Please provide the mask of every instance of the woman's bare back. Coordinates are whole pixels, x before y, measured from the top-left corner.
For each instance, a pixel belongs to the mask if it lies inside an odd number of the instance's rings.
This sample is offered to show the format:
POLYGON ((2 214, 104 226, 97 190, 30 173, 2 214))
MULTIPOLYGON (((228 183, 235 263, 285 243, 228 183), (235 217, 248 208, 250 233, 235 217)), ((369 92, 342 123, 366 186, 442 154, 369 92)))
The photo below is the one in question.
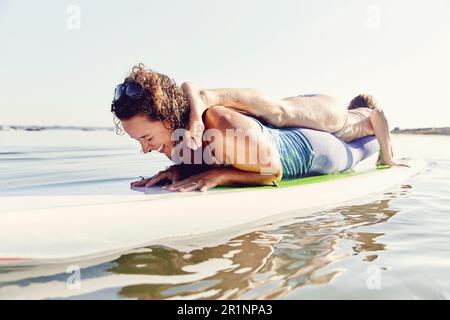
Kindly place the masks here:
POLYGON ((275 125, 282 127, 291 127, 295 126, 308 128, 333 133, 342 129, 346 123, 348 111, 346 105, 338 100, 330 96, 322 94, 312 94, 308 95, 301 95, 287 98, 283 98, 281 122, 275 125))

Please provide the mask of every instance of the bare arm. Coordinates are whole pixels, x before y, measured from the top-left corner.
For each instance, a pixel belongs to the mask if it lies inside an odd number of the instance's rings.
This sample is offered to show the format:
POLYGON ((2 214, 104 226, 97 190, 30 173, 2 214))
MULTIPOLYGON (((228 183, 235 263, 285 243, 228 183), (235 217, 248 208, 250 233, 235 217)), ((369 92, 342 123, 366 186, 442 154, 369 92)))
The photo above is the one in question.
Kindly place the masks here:
POLYGON ((282 100, 274 98, 259 90, 250 88, 231 88, 227 89, 205 89, 200 92, 208 106, 215 106, 220 105, 238 110, 240 113, 252 115, 265 121, 275 125, 281 123, 281 118, 285 105, 282 100))
POLYGON ((408 166, 404 164, 396 163, 393 158, 393 150, 391 140, 389 127, 387 119, 382 109, 377 108, 372 111, 370 115, 370 119, 373 129, 375 135, 377 139, 380 146, 380 152, 378 160, 376 165, 401 166, 408 166))
POLYGON ((204 138, 211 142, 208 146, 214 145, 214 157, 221 163, 231 165, 227 167, 214 168, 208 171, 194 175, 186 179, 176 182, 169 186, 169 190, 178 191, 193 191, 197 189, 204 191, 215 186, 228 185, 271 185, 279 181, 282 173, 278 153, 273 149, 268 141, 264 138, 258 125, 252 120, 235 111, 222 107, 217 106, 209 109, 205 114, 205 125, 209 129, 205 131, 205 135, 210 135, 213 131, 214 135, 209 137, 212 139, 204 138), (236 136, 240 132, 246 136, 236 136))
POLYGON ((183 180, 173 183, 167 187, 168 190, 173 191, 180 191, 185 192, 199 190, 203 192, 215 187, 218 186, 247 185, 272 185, 272 180, 274 183, 277 179, 273 177, 264 176, 259 173, 240 170, 234 167, 222 167, 220 168, 212 169, 203 173, 195 175, 183 180))
POLYGON ((202 164, 194 165, 196 164, 182 164, 184 163, 170 166, 164 170, 160 171, 153 176, 149 178, 137 181, 131 182, 131 187, 149 187, 168 181, 174 183, 180 180, 185 179, 189 177, 209 170, 213 167, 202 164))
POLYGON ((192 112, 200 115, 208 108, 214 106, 223 106, 235 109, 241 113, 248 114, 267 120, 273 121, 276 116, 280 117, 285 104, 282 99, 276 99, 259 90, 250 88, 237 88, 215 89, 202 89, 191 83, 184 83, 182 86, 183 90, 187 93, 190 98, 190 102, 194 104, 192 112))

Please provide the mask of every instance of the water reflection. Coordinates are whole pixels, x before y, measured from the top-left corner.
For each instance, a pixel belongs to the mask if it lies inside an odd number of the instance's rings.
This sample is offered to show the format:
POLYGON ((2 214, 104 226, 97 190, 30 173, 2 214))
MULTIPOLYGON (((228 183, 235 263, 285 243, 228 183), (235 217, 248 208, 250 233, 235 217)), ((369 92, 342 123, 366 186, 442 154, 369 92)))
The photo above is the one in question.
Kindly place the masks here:
POLYGON ((205 271, 201 266, 207 262, 217 261, 217 271, 214 263, 209 263, 204 277, 199 280, 187 283, 171 284, 136 284, 125 286, 119 291, 119 295, 127 298, 150 299, 171 299, 175 298, 204 299, 268 299, 281 298, 293 289, 308 285, 328 283, 345 270, 335 268, 324 272, 324 268, 351 255, 366 254, 364 261, 369 263, 376 260, 380 252, 386 250, 386 246, 378 239, 385 233, 363 232, 358 228, 386 222, 399 211, 389 207, 390 200, 407 192, 410 187, 405 185, 400 193, 386 193, 385 199, 357 206, 343 206, 305 218, 300 218, 297 223, 280 227, 275 230, 254 232, 237 237, 224 244, 209 248, 204 248, 185 253, 167 247, 155 246, 146 252, 126 254, 114 261, 115 265, 107 271, 115 274, 128 275, 185 275, 191 273, 201 273, 205 271), (349 250, 342 249, 342 242, 350 242, 349 250), (224 260, 228 260, 228 265, 224 264, 224 260))

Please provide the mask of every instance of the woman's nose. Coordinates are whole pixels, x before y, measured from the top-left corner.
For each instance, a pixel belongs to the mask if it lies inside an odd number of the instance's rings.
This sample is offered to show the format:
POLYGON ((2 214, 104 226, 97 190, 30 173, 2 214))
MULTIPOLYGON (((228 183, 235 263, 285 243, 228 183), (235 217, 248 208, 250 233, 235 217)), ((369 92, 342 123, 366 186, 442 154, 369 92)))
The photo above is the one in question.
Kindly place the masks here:
POLYGON ((141 146, 141 149, 144 154, 145 154, 151 151, 151 150, 150 146, 142 142, 140 142, 141 146))

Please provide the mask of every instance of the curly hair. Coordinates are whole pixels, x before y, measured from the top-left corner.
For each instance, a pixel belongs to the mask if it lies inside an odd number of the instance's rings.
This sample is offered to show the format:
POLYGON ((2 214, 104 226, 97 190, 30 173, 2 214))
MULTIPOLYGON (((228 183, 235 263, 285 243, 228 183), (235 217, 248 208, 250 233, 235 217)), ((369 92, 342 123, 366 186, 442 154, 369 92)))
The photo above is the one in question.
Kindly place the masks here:
POLYGON ((348 110, 351 110, 356 108, 363 107, 374 109, 378 107, 378 104, 374 97, 370 95, 366 94, 361 94, 357 96, 349 103, 348 110))
POLYGON ((112 103, 111 107, 111 111, 114 115, 114 122, 117 134, 123 134, 124 131, 120 121, 129 119, 136 115, 141 114, 147 115, 150 120, 157 120, 162 121, 170 126, 168 129, 173 130, 180 128, 184 128, 188 129, 188 121, 190 110, 189 103, 181 88, 177 86, 174 80, 163 74, 158 73, 151 70, 145 70, 145 65, 141 63, 133 67, 129 76, 125 78, 124 83, 135 82, 139 83, 143 89, 143 93, 139 99, 121 99, 112 103))

